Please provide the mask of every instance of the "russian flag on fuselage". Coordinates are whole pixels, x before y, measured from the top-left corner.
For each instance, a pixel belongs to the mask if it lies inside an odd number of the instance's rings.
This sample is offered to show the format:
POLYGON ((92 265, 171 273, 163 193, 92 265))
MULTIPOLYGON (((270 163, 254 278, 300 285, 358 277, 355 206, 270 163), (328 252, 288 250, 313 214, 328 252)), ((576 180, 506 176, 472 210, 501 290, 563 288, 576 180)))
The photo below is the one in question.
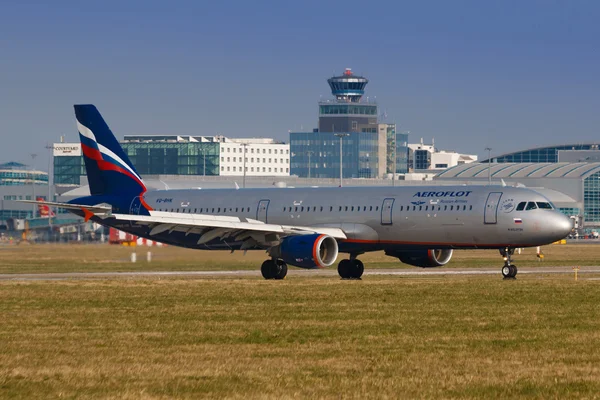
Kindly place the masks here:
POLYGON ((146 191, 144 183, 97 109, 92 105, 74 105, 75 111, 86 168, 91 195, 116 194, 127 194, 138 195, 146 191))

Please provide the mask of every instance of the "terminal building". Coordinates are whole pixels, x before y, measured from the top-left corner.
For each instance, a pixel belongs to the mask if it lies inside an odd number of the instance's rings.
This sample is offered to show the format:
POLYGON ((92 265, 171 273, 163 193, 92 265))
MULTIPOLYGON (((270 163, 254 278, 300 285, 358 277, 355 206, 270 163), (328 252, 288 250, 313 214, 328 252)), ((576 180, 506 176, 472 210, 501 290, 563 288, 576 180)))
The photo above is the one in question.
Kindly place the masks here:
POLYGON ((382 178, 389 173, 404 173, 408 171, 408 133, 397 132, 396 125, 380 123, 378 106, 376 102, 362 99, 369 79, 354 74, 347 68, 342 75, 329 78, 328 83, 334 99, 318 102, 318 127, 311 132, 290 132, 291 174, 305 178, 334 178, 340 176, 340 166, 344 178, 382 178))
POLYGON ((508 162, 504 163, 482 163, 464 164, 439 173, 433 180, 441 184, 450 182, 468 184, 485 184, 490 181, 494 184, 504 183, 508 185, 526 186, 547 196, 555 205, 558 209, 575 220, 577 228, 597 230, 600 226, 600 162, 531 162, 517 163, 508 162))
POLYGON ((422 138, 420 144, 408 144, 408 160, 409 170, 416 173, 437 170, 444 170, 459 165, 472 163, 477 161, 478 155, 462 154, 452 151, 441 151, 435 148, 433 139, 431 145, 425 145, 422 138))
MULTIPOLYGON (((126 135, 121 145, 138 172, 144 177, 149 175, 208 176, 290 176, 290 152, 289 145, 272 139, 259 138, 233 139, 222 136, 143 135, 126 135)), ((79 143, 56 143, 54 147, 54 182, 60 186, 79 186, 81 178, 85 176, 85 167, 79 143)))

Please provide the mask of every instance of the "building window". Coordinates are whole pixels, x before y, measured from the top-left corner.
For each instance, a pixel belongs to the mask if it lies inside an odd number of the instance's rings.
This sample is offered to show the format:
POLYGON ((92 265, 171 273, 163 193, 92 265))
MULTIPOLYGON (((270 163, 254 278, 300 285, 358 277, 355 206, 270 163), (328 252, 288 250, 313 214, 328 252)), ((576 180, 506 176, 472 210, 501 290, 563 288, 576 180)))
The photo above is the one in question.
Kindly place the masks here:
POLYGON ((227 162, 230 162, 230 157, 227 157, 227 162))
POLYGON ((269 148, 268 153, 271 154, 271 149, 270 150, 269 148))
POLYGON ((227 148, 227 152, 230 152, 231 150, 231 148, 227 148))
POLYGON ((251 167, 251 172, 254 172, 254 167, 251 167))
POLYGON ((236 148, 233 148, 233 152, 235 153, 236 152, 236 148))
POLYGON ((224 171, 224 166, 221 166, 221 171, 224 171))
POLYGON ((269 166, 269 172, 272 172, 272 170, 269 166))
POLYGON ((263 167, 263 171, 261 172, 266 172, 266 167, 263 167))
POLYGON ((224 162, 224 157, 221 157, 221 162, 224 162))
POLYGON ((227 169, 228 173, 230 171, 230 167, 228 165, 227 169))
POLYGON ((233 157, 233 162, 236 162, 236 157, 233 157))
POLYGON ((234 173, 236 171, 236 167, 234 165, 233 170, 234 173))
POLYGON ((266 153, 266 149, 263 148, 262 151, 263 155, 264 154, 266 153))

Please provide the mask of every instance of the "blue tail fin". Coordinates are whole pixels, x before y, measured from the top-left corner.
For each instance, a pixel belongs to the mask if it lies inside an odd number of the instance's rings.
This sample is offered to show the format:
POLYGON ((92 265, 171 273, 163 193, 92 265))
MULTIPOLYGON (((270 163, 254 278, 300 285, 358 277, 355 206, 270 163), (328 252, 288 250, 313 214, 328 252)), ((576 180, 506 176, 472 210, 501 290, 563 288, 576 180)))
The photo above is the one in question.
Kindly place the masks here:
POLYGON ((74 107, 90 189, 92 195, 127 195, 138 196, 147 190, 140 176, 100 114, 95 105, 75 105, 74 107))

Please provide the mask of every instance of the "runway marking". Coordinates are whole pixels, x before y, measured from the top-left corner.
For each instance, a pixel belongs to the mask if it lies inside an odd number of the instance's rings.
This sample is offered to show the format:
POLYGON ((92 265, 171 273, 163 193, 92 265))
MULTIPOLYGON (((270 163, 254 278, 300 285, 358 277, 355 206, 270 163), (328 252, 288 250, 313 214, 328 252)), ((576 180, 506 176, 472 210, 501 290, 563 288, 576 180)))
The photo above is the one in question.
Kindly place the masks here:
MULTIPOLYGON (((63 273, 43 273, 37 274, 33 273, 21 274, 0 274, 0 281, 19 280, 52 280, 85 279, 132 278, 175 277, 207 277, 246 276, 260 276, 260 270, 227 270, 225 271, 143 271, 121 272, 85 272, 63 273)), ((465 276, 474 275, 501 275, 500 269, 487 268, 455 269, 446 268, 426 270, 418 269, 381 269, 365 270, 364 276, 430 276, 461 275, 465 276)), ((572 267, 560 266, 562 267, 532 267, 519 269, 518 274, 573 274, 572 267)), ((320 276, 338 276, 335 268, 325 270, 320 269, 316 270, 290 270, 288 275, 293 276, 303 275, 320 276)), ((579 274, 600 273, 600 266, 580 268, 579 274)), ((587 278, 587 280, 600 280, 600 278, 587 278)))

